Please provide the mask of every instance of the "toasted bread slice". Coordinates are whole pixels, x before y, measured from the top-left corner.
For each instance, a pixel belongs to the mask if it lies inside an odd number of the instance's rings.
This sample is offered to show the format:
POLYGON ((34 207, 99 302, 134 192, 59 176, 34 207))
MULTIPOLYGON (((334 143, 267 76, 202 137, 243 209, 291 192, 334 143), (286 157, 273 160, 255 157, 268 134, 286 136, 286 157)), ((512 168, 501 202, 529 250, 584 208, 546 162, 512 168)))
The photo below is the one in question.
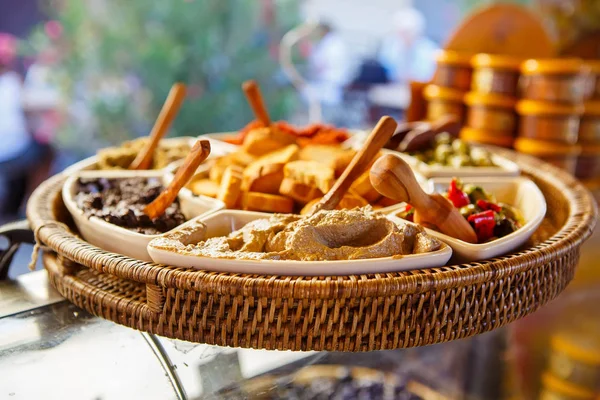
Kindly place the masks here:
POLYGON ((279 188, 284 178, 284 163, 276 163, 274 164, 268 164, 251 168, 246 168, 244 171, 244 179, 243 190, 246 191, 258 192, 272 194, 279 194, 279 188))
POLYGON ((274 127, 266 127, 252 130, 247 134, 242 145, 242 149, 247 153, 254 156, 262 156, 291 144, 295 143, 296 139, 293 135, 282 131, 274 127))
POLYGON ((381 198, 381 194, 373 187, 370 181, 370 172, 371 171, 367 170, 352 183, 351 188, 354 192, 366 200, 371 204, 374 204, 377 200, 381 198))
POLYGON ((369 203, 365 199, 350 190, 342 199, 336 208, 337 209, 350 209, 367 206, 369 203))
POLYGON ((243 167, 245 167, 251 163, 256 159, 248 154, 239 150, 238 152, 231 153, 221 157, 215 160, 209 172, 209 179, 210 179, 218 184, 221 182, 224 172, 227 167, 231 165, 237 165, 243 167))
POLYGON ((334 169, 336 176, 339 176, 344 170, 350 162, 356 153, 356 150, 344 148, 338 146, 326 145, 308 145, 301 149, 299 158, 302 160, 311 161, 318 161, 334 169))
POLYGON ((294 201, 290 198, 284 196, 254 192, 246 192, 243 198, 243 210, 268 212, 279 213, 293 213, 294 201))
POLYGON ((299 152, 299 146, 292 144, 258 158, 253 162, 248 165, 244 172, 244 190, 257 191, 266 193, 277 194, 279 190, 279 186, 283 178, 283 166, 284 164, 297 159, 299 152), (256 184, 259 187, 255 190, 250 186, 257 180, 256 184), (271 178, 267 177, 271 174, 271 178))
POLYGON ((219 195, 220 185, 209 179, 197 179, 192 181, 188 186, 191 191, 196 195, 202 195, 215 198, 219 195))
POLYGON ((307 161, 299 160, 286 163, 284 170, 284 178, 288 178, 308 186, 312 186, 316 187, 325 194, 332 187, 335 182, 335 174, 334 169, 316 161, 307 161))
POLYGON ((301 204, 305 204, 316 198, 319 198, 323 196, 323 192, 316 187, 299 182, 289 178, 284 178, 281 184, 279 189, 279 193, 285 196, 289 197, 293 199, 297 202, 301 204))
MULTIPOLYGON (((352 209, 358 207, 363 207, 369 204, 366 200, 352 192, 347 192, 344 196, 336 208, 337 210, 346 209, 352 209)), ((322 199, 320 198, 316 198, 311 201, 304 206, 300 212, 301 215, 305 215, 309 213, 314 205, 322 199)))
POLYGON ((236 165, 230 165, 225 169, 217 197, 220 200, 224 202, 227 208, 235 208, 237 205, 240 197, 243 179, 243 168, 236 165))

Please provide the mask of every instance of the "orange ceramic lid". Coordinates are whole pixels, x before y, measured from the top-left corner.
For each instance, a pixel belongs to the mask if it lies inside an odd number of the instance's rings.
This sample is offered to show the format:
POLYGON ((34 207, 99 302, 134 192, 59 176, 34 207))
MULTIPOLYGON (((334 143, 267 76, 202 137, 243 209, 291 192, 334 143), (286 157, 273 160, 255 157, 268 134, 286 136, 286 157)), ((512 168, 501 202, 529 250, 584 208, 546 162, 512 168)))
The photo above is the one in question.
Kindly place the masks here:
POLYGON ((576 335, 564 333, 553 335, 550 342, 553 350, 565 353, 574 360, 591 365, 600 365, 600 340, 590 340, 592 335, 576 335))
POLYGON ((428 100, 438 99, 462 102, 464 97, 464 93, 458 90, 453 89, 430 84, 425 87, 424 92, 424 97, 428 100))
POLYGON ((570 382, 559 379, 549 372, 544 372, 542 376, 542 383, 543 387, 552 391, 556 392, 560 394, 566 395, 574 399, 586 399, 593 400, 595 395, 594 392, 578 386, 570 382))
POLYGON ((581 72, 585 72, 588 68, 584 66, 582 60, 574 58, 558 58, 554 59, 530 59, 524 62, 521 66, 521 73, 525 75, 542 74, 576 74, 581 72))
POLYGON ((460 138, 466 141, 477 142, 505 147, 511 147, 513 143, 514 139, 512 135, 503 135, 496 132, 492 132, 484 130, 476 129, 468 127, 463 127, 460 132, 460 138))
POLYGON ((456 51, 475 53, 503 54, 526 58, 544 58, 553 57, 556 52, 556 48, 553 38, 546 28, 542 20, 532 8, 505 2, 495 3, 493 4, 479 7, 464 18, 461 23, 450 36, 443 48, 456 51))
POLYGON ((584 105, 584 115, 587 115, 600 116, 600 100, 596 101, 587 101, 584 105))
POLYGON ((519 137, 514 141, 514 147, 517 151, 533 155, 548 156, 554 155, 559 156, 579 155, 581 152, 581 147, 577 145, 571 145, 557 142, 519 137))
POLYGON ((519 114, 524 115, 562 115, 566 116, 573 115, 580 115, 583 113, 584 109, 582 105, 574 105, 562 103, 548 102, 529 100, 522 100, 516 103, 516 108, 519 114))
POLYGON ((516 103, 516 99, 512 97, 495 94, 482 93, 478 92, 468 92, 465 96, 465 103, 470 106, 480 105, 498 107, 509 108, 513 108, 516 103))
POLYGON ((437 53, 436 57, 436 61, 440 64, 444 64, 462 66, 469 67, 471 64, 472 53, 467 53, 457 52, 449 50, 442 50, 437 53))
POLYGON ((600 74, 600 60, 585 60, 584 63, 590 70, 592 73, 596 74, 600 74))
POLYGON ((484 53, 481 53, 474 56, 471 60, 471 65, 475 68, 487 67, 489 68, 506 69, 518 71, 522 63, 522 59, 514 57, 503 55, 488 54, 484 53))

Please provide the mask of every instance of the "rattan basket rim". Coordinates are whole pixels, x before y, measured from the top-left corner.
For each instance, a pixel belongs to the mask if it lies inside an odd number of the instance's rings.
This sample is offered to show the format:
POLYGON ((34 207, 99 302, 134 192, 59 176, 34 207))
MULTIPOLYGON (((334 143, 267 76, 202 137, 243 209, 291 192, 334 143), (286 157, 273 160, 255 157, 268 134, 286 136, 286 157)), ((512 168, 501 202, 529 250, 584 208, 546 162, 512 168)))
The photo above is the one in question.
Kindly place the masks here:
POLYGON ((588 190, 568 173, 537 159, 508 150, 490 147, 495 152, 516 161, 524 172, 551 183, 563 193, 569 203, 569 215, 565 224, 552 237, 536 246, 520 252, 486 261, 428 269, 383 274, 315 277, 264 276, 194 270, 165 266, 133 259, 105 251, 86 242, 75 235, 54 219, 54 208, 66 175, 57 175, 42 184, 34 193, 28 204, 27 215, 39 241, 63 257, 96 270, 126 279, 167 288, 175 288, 219 294, 282 298, 329 299, 354 296, 363 297, 391 296, 400 294, 417 293, 482 283, 513 275, 549 262, 562 256, 581 244, 591 234, 596 222, 597 206, 588 190))

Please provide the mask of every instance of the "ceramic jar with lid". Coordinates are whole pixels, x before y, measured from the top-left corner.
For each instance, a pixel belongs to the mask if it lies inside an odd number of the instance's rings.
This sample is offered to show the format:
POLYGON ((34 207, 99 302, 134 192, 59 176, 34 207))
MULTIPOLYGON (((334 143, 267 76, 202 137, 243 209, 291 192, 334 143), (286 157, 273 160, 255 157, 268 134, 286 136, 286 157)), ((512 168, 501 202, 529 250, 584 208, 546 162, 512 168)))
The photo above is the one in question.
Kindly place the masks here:
POLYGON ((465 103, 468 107, 466 125, 471 128, 482 130, 495 131, 503 134, 512 136, 516 126, 517 117, 514 110, 516 102, 514 98, 496 94, 473 92, 469 92, 465 97, 465 103))
POLYGON ((545 372, 542 376, 542 386, 539 397, 539 400, 595 400, 595 393, 587 389, 579 387, 569 382, 560 379, 549 372, 545 372))
POLYGON ((566 144, 575 144, 578 139, 580 117, 583 111, 583 107, 577 105, 545 102, 529 100, 522 100, 517 103, 517 111, 520 116, 519 123, 519 136, 525 138, 559 142, 566 144))
POLYGON ((581 118, 579 129, 579 142, 589 142, 600 143, 600 101, 596 100, 592 100, 585 103, 584 108, 584 112, 581 118))
POLYGON ((460 139, 470 142, 475 142, 492 145, 503 147, 511 148, 515 138, 511 135, 504 135, 500 132, 477 129, 466 126, 461 129, 460 134, 460 139))
POLYGON ((549 371, 556 377, 580 387, 594 391, 600 389, 600 342, 595 337, 597 332, 591 332, 587 335, 568 333, 555 334, 551 339, 551 352, 549 356, 549 371))
POLYGON ((508 56, 487 54, 483 53, 474 56, 470 62, 473 68, 471 90, 480 93, 494 93, 514 97, 517 95, 517 90, 522 60, 508 56))
POLYGON ((521 67, 521 77, 520 81, 521 97, 527 99, 550 102, 582 103, 586 96, 587 87, 589 87, 589 68, 580 59, 531 59, 524 62, 521 67))
POLYGON ((430 84, 424 88, 424 96, 428 103, 427 108, 427 120, 433 121, 447 115, 454 115, 461 121, 463 121, 465 109, 463 101, 464 93, 457 90, 430 84))
POLYGON ((566 144, 559 142, 519 137, 514 141, 514 148, 518 151, 522 153, 537 157, 570 173, 574 174, 576 168, 578 157, 581 152, 581 147, 577 145, 566 144))
POLYGON ((432 79, 432 84, 440 86, 454 89, 465 92, 469 90, 471 83, 471 54, 462 53, 446 50, 441 50, 436 57, 437 65, 436 70, 432 79))
POLYGON ((589 85, 588 83, 590 89, 587 96, 588 99, 600 100, 600 60, 585 60, 585 64, 589 70, 590 75, 589 76, 589 85))

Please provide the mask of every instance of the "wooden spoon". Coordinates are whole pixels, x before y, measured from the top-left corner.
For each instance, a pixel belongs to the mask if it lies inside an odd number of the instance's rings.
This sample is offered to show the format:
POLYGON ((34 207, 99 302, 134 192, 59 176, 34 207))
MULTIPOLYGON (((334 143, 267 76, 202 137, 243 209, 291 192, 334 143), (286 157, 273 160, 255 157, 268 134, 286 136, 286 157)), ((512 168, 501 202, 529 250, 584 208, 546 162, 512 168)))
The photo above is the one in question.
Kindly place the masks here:
POLYGON ((149 169, 151 164, 154 153, 160 141, 167 131, 178 113, 180 109, 186 94, 186 86, 181 83, 174 83, 152 129, 149 142, 145 146, 130 165, 129 169, 134 170, 144 170, 149 169))
POLYGON ((441 117, 437 120, 432 122, 423 122, 415 126, 403 139, 397 147, 396 150, 402 152, 412 152, 424 149, 430 146, 431 143, 437 134, 444 132, 448 132, 456 137, 460 129, 460 123, 457 117, 453 115, 446 115, 441 117))
POLYGON ((198 140, 194 145, 181 166, 178 170, 169 186, 162 191, 158 197, 145 207, 144 213, 152 219, 154 219, 162 215, 166 210, 175 200, 181 188, 185 186, 192 177, 199 166, 209 155, 211 150, 210 143, 208 140, 198 140))
POLYGON ((358 153, 357 153, 333 186, 320 202, 315 205, 309 214, 312 215, 321 210, 331 210, 336 207, 352 184, 365 170, 369 164, 377 154, 390 139, 395 131, 397 124, 395 120, 388 116, 384 116, 380 120, 367 139, 365 143, 358 153))
POLYGON ((257 82, 253 80, 249 80, 244 82, 242 86, 243 90, 257 120, 261 122, 267 127, 271 125, 271 120, 270 118, 257 82))
POLYGON ((415 209, 415 222, 430 226, 434 225, 443 233, 469 243, 477 243, 477 237, 472 227, 448 199, 437 193, 430 195, 424 192, 416 180, 413 172, 408 164, 400 158, 394 155, 388 154, 378 159, 371 168, 370 177, 373 186, 381 195, 403 202, 410 203, 415 209))

